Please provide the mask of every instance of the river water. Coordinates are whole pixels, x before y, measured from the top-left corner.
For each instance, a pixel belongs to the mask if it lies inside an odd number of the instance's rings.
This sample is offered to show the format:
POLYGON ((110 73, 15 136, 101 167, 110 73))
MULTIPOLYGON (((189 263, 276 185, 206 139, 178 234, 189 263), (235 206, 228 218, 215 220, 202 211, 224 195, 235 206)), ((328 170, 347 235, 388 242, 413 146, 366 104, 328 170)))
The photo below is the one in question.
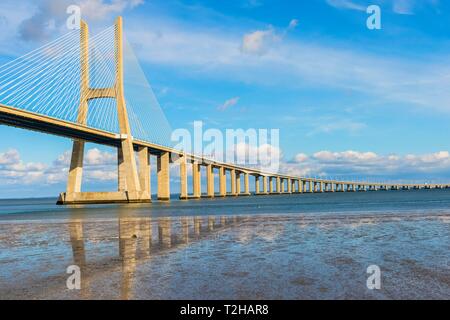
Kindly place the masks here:
POLYGON ((398 191, 262 196, 191 201, 177 201, 139 205, 103 205, 62 207, 54 205, 55 199, 0 200, 0 299, 308 299, 450 299, 450 190, 412 190, 398 191), (67 268, 74 265, 81 269, 81 290, 68 290, 66 282, 69 276, 67 268), (374 265, 380 269, 380 289, 369 289, 367 268, 374 265))

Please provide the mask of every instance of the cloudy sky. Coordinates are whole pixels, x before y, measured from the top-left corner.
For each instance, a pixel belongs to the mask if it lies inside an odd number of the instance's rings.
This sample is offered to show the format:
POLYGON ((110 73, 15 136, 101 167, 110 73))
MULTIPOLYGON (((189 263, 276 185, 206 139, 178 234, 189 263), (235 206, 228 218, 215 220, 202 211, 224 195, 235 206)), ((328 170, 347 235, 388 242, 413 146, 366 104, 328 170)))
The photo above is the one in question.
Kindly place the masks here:
MULTIPOLYGON (((310 176, 384 180, 450 180, 449 128, 450 114, 450 31, 449 22, 450 4, 442 0, 318 0, 310 1, 240 0, 217 1, 131 0, 57 0, 19 1, 3 0, 0 4, 0 65, 65 34, 66 9, 69 4, 79 4, 94 33, 111 25, 117 15, 124 15, 125 32, 135 51, 172 128, 192 128, 193 121, 202 120, 206 127, 224 130, 228 128, 280 128, 281 171, 310 176), (382 13, 382 30, 368 30, 366 8, 373 4, 379 5, 382 13)), ((0 126, 0 197, 14 197, 20 190, 36 196, 52 196, 64 190, 71 145, 71 140, 0 126)), ((116 175, 114 165, 116 158, 115 150, 89 144, 86 153, 86 187, 93 190, 114 189, 116 175)))

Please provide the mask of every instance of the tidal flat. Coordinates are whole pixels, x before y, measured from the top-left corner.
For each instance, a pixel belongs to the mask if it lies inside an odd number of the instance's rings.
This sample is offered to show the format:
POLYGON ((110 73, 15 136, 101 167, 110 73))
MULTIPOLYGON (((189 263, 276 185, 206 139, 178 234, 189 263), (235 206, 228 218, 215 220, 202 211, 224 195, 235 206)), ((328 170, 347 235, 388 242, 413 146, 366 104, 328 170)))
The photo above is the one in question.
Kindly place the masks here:
POLYGON ((0 219, 0 299, 446 299, 450 298, 450 211, 438 209, 426 212, 347 212, 312 214, 260 214, 164 216, 160 217, 124 215, 102 218, 76 214, 59 219, 0 219), (381 271, 381 290, 371 290, 366 286, 369 265, 378 265, 381 271), (80 289, 69 290, 67 286, 67 268, 74 265, 80 268, 81 276, 80 289))

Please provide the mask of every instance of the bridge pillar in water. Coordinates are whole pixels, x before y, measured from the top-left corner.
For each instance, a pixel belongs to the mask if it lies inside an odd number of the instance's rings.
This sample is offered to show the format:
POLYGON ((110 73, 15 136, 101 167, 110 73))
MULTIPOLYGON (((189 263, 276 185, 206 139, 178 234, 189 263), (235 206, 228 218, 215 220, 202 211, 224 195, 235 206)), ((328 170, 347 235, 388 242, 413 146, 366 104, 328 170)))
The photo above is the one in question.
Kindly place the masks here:
POLYGON ((170 200, 170 152, 161 152, 161 154, 157 156, 157 169, 158 191, 157 189, 158 200, 165 201, 170 200))
POLYGON ((303 193, 303 188, 304 190, 303 185, 303 181, 301 180, 299 180, 297 181, 298 185, 298 193, 303 193))
POLYGON ((254 176, 255 180, 255 194, 260 194, 260 176, 256 175, 254 176))
POLYGON ((226 183, 226 171, 224 167, 222 166, 220 167, 219 168, 219 191, 220 197, 225 197, 227 192, 226 183))
POLYGON ((276 177, 276 193, 281 193, 281 179, 280 177, 276 177))
POLYGON ((244 195, 250 195, 249 184, 249 173, 244 173, 244 195))
POLYGON ((141 189, 143 196, 149 199, 150 201, 151 197, 150 176, 150 167, 148 147, 140 147, 138 148, 139 170, 139 176, 141 189))
POLYGON ((201 175, 200 164, 194 160, 193 159, 192 166, 192 172, 193 194, 193 198, 197 198, 197 199, 201 197, 201 175))
POLYGON ((236 193, 237 195, 241 195, 241 174, 240 172, 236 172, 236 193))
POLYGON ((119 129, 118 153, 119 191, 115 192, 82 192, 81 189, 84 153, 84 141, 75 140, 73 144, 72 155, 66 192, 60 194, 57 204, 68 204, 130 202, 150 202, 150 196, 146 189, 141 187, 141 183, 136 163, 131 132, 125 100, 123 78, 123 47, 122 18, 120 17, 116 20, 115 35, 115 82, 113 87, 99 89, 90 87, 89 60, 89 33, 87 25, 83 20, 80 24, 80 100, 77 118, 77 122, 82 125, 86 125, 88 116, 88 108, 90 100, 106 98, 111 98, 116 100, 119 129))
POLYGON ((231 190, 231 194, 234 196, 238 195, 237 194, 237 180, 236 171, 235 169, 231 169, 230 172, 231 190))
POLYGON ((186 158, 186 157, 187 156, 183 155, 179 158, 180 174, 180 199, 183 200, 187 200, 188 198, 187 176, 186 158))
POLYGON ((212 164, 208 164, 206 167, 207 177, 207 197, 209 198, 213 198, 215 193, 214 186, 214 170, 212 164))
POLYGON ((269 177, 269 190, 270 194, 273 194, 274 193, 273 182, 273 177, 269 177))
POLYGON ((287 191, 288 193, 292 193, 292 181, 289 177, 287 180, 287 191))
POLYGON ((268 187, 267 189, 268 180, 267 176, 263 176, 263 193, 266 194, 268 193, 268 187))

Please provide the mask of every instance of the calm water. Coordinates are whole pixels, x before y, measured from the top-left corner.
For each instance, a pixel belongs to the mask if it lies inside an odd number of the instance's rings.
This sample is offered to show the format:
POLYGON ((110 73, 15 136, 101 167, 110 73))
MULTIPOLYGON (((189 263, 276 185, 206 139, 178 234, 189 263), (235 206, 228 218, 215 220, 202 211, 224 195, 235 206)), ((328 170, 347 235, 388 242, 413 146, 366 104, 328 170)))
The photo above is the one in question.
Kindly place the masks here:
POLYGON ((135 205, 115 205, 60 207, 54 205, 55 199, 0 200, 0 298, 101 299, 314 299, 347 299, 450 298, 450 190, 427 190, 329 194, 313 194, 265 197, 249 197, 135 205), (82 275, 82 290, 67 290, 66 285, 68 265, 79 265, 82 275), (369 290, 366 285, 368 266, 374 264, 381 268, 381 290, 369 290))

